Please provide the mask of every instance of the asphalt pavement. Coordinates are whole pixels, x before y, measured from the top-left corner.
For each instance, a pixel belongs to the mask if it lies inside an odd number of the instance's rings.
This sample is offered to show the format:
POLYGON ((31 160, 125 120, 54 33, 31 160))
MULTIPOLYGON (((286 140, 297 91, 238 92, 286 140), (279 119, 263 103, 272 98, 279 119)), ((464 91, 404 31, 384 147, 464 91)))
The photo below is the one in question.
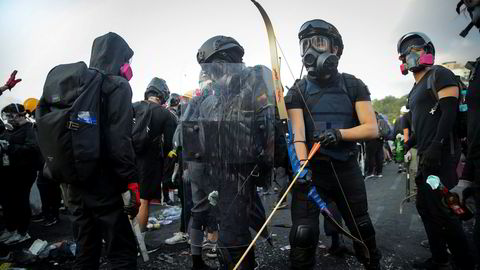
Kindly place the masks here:
MULTIPOLYGON (((400 203, 405 196, 405 174, 398 174, 396 164, 390 163, 384 169, 383 177, 370 179, 365 182, 367 190, 370 216, 376 231, 377 244, 382 253, 382 263, 385 269, 389 270, 398 269, 412 269, 411 265, 413 261, 427 259, 430 254, 428 249, 420 245, 421 241, 427 239, 419 216, 415 208, 414 202, 406 203, 401 215, 399 211, 400 203)), ((163 243, 165 239, 172 236, 179 228, 179 220, 163 226, 159 229, 147 232, 145 240, 148 246, 158 248, 156 252, 150 253, 150 261, 145 263, 139 258, 139 269, 190 269, 191 263, 189 252, 189 247, 187 243, 170 246, 163 243)), ((255 252, 257 260, 260 265, 259 269, 289 269, 289 244, 290 208, 278 210, 268 227, 274 243, 272 247, 263 239, 258 241, 255 252)), ((321 221, 321 233, 317 251, 317 265, 315 269, 363 269, 352 254, 341 257, 332 256, 327 252, 330 242, 323 232, 323 217, 319 217, 321 221)), ((30 232, 32 239, 14 248, 18 250, 29 247, 34 239, 43 239, 49 242, 55 242, 65 240, 72 240, 71 233, 71 226, 68 220, 68 216, 62 215, 62 222, 51 227, 45 228, 33 223, 30 232)), ((25 269, 68 269, 72 266, 70 260, 58 262, 53 260, 31 265, 25 269)), ((266 209, 270 212, 277 197, 276 193, 271 192, 261 196, 266 209)), ((470 239, 472 239, 473 220, 465 223, 465 229, 470 239)), ((164 207, 160 206, 153 206, 153 216, 164 207)), ((207 263, 212 266, 216 266, 216 261, 204 257, 207 263)), ((352 250, 351 241, 346 239, 347 247, 352 250)), ((104 262, 101 269, 107 269, 104 262)), ((2 222, 0 217, 0 228, 2 222)))

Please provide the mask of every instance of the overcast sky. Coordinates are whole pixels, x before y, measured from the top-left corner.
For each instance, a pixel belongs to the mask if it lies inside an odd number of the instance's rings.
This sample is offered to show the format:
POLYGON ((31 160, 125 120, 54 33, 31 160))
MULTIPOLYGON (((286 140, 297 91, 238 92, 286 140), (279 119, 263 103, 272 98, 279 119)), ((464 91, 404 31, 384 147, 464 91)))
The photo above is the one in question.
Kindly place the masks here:
MULTIPOLYGON (((249 0, 213 0, 139 1, 113 0, 107 1, 87 0, 83 1, 51 0, 36 1, 10 0, 0 0, 0 33, 0 79, 6 80, 13 69, 18 69, 18 76, 24 80, 11 92, 6 92, 0 99, 1 107, 13 101, 22 102, 29 97, 40 97, 47 72, 55 65, 80 61, 89 63, 91 46, 94 38, 111 31, 121 34, 135 52, 132 65, 134 75, 131 81, 134 101, 142 99, 145 89, 152 77, 157 76, 166 80, 172 92, 180 93, 197 87, 199 67, 196 61, 197 50, 205 40, 215 35, 226 35, 236 38, 245 49, 244 62, 248 65, 263 64, 270 67, 269 49, 264 23, 255 6, 249 0)), ((343 36, 345 47, 339 66, 340 71, 353 74, 362 79, 369 87, 373 98, 382 98, 387 95, 401 96, 409 92, 413 80, 411 76, 401 76, 395 45, 401 35, 410 31, 424 31, 433 41, 437 51, 437 62, 456 60, 462 62, 480 55, 480 35, 473 29, 466 40, 457 35, 468 23, 466 16, 458 16, 454 10, 458 0, 402 0, 396 1, 374 0, 361 1, 355 0, 317 1, 309 0, 281 1, 275 0, 259 0, 271 19, 279 42, 285 54, 282 58, 282 80, 284 85, 291 86, 294 79, 288 70, 287 62, 291 67, 295 77, 299 77, 301 65, 297 36, 299 27, 307 20, 317 18, 324 19, 334 24, 343 36)))

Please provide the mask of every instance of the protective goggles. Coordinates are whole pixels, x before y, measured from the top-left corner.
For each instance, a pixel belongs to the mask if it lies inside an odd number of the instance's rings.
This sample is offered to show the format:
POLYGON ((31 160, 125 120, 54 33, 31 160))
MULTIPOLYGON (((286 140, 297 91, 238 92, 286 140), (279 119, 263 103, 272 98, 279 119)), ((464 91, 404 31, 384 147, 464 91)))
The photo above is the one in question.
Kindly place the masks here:
POLYGON ((1 116, 3 120, 8 122, 9 121, 15 120, 15 119, 17 116, 17 114, 12 113, 8 113, 4 112, 1 115, 1 116))
POLYGON ((308 37, 301 40, 300 41, 300 52, 301 56, 304 56, 306 52, 310 47, 314 49, 316 51, 320 53, 326 52, 330 50, 331 46, 331 42, 329 38, 324 36, 319 35, 315 35, 315 36, 308 37))
POLYGON ((414 50, 416 52, 420 50, 425 48, 425 45, 411 45, 407 47, 401 49, 399 59, 400 60, 404 59, 406 56, 407 55, 414 50))

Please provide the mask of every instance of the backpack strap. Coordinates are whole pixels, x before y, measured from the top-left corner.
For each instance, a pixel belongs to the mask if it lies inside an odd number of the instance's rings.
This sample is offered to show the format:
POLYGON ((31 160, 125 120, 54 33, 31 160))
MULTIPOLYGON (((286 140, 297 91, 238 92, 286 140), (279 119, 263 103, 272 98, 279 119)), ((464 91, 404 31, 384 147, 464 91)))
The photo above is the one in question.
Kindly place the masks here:
POLYGON ((435 85, 436 77, 436 73, 438 66, 432 66, 427 75, 428 75, 427 82, 427 87, 431 92, 436 101, 438 102, 439 99, 437 90, 435 85))
POLYGON ((351 96, 350 92, 351 92, 357 91, 354 89, 358 89, 359 83, 359 78, 358 80, 355 76, 345 73, 341 73, 341 78, 343 82, 342 89, 347 95, 350 100, 352 104, 353 107, 354 105, 354 98, 351 96))

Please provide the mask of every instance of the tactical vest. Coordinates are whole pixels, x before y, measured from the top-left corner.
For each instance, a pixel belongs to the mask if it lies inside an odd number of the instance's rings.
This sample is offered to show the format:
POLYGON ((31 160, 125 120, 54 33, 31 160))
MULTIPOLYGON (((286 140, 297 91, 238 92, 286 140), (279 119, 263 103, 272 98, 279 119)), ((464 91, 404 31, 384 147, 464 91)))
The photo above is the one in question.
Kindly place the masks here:
MULTIPOLYGON (((316 82, 312 80, 306 79, 306 83, 304 93, 306 104, 313 118, 313 122, 307 110, 304 110, 304 114, 306 135, 307 144, 310 150, 315 138, 327 129, 348 129, 358 125, 358 120, 352 100, 348 94, 347 87, 353 84, 349 82, 357 79, 351 75, 341 74, 337 83, 328 87, 322 87, 316 82), (349 80, 348 84, 345 80, 349 80)), ((320 154, 336 160, 346 161, 356 154, 356 142, 342 141, 336 146, 326 147, 319 150, 320 154)))

